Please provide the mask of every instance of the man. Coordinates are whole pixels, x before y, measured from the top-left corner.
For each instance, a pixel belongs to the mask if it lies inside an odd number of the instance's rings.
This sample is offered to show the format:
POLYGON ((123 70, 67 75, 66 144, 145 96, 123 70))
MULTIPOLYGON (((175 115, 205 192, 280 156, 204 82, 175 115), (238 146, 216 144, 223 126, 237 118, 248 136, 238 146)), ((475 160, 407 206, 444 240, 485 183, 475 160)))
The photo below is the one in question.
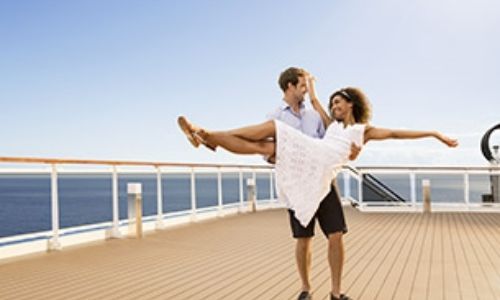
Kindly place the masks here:
MULTIPOLYGON (((290 223, 293 236, 296 240, 296 248, 295 252, 297 267, 302 283, 302 290, 297 299, 302 300, 311 300, 311 286, 309 278, 311 267, 311 245, 314 234, 315 220, 317 219, 323 232, 328 240, 328 258, 331 274, 331 290, 330 299, 342 299, 347 300, 351 298, 340 293, 341 279, 344 257, 343 234, 347 232, 343 211, 335 183, 333 183, 330 193, 323 199, 313 219, 307 227, 303 227, 295 217, 293 211, 289 210, 290 223)), ((291 67, 281 73, 278 83, 284 94, 283 99, 285 103, 268 116, 269 119, 277 119, 299 130, 305 134, 317 138, 322 138, 325 132, 325 128, 318 112, 305 108, 304 101, 305 95, 308 91, 307 80, 308 73, 303 69, 291 67)), ((355 158, 361 149, 352 144, 350 159, 355 158)), ((272 162, 275 157, 271 157, 267 159, 272 162)))

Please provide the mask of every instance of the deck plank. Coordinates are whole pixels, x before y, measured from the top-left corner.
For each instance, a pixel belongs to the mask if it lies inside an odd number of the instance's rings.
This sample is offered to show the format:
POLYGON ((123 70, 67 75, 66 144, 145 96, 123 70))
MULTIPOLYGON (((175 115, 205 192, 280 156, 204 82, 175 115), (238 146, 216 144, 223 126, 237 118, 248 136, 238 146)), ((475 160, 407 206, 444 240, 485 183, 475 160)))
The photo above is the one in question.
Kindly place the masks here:
POLYGON ((349 273, 345 277, 346 289, 352 297, 358 299, 364 296, 369 298, 373 296, 373 293, 365 293, 365 290, 373 277, 379 269, 381 263, 385 263, 384 259, 386 255, 390 250, 397 238, 401 236, 401 227, 399 226, 401 219, 405 217, 404 215, 394 215, 393 219, 385 222, 384 217, 378 214, 377 219, 377 226, 369 230, 374 236, 375 240, 371 243, 366 243, 360 251, 361 258, 357 259, 357 266, 349 273), (387 232, 392 232, 392 234, 387 234, 387 232))
POLYGON ((432 238, 432 246, 430 258, 430 269, 428 278, 427 291, 427 299, 433 299, 440 300, 444 299, 444 269, 443 246, 443 232, 442 232, 444 228, 443 223, 443 214, 437 214, 432 220, 433 236, 428 238, 432 238))
MULTIPOLYGON (((213 221, 205 221, 148 234, 142 239, 129 239, 113 240, 64 249, 58 252, 29 256, 0 262, 0 299, 239 299, 295 299, 300 289, 300 283, 295 264, 295 242, 290 236, 286 210, 272 210, 249 214, 223 217, 213 221)), ((500 219, 497 213, 363 213, 346 206, 346 216, 350 232, 344 236, 346 252, 343 281, 343 288, 353 299, 500 299, 500 219)), ((330 272, 327 260, 327 242, 318 228, 313 244, 312 282, 314 299, 326 299, 330 289, 330 272)))
POLYGON ((414 214, 412 217, 412 221, 407 223, 410 230, 408 233, 404 243, 399 250, 399 255, 391 262, 391 268, 384 281, 379 288, 377 293, 374 298, 377 299, 393 299, 396 292, 400 284, 403 272, 407 269, 407 267, 411 252, 414 248, 419 232, 422 228, 421 224, 422 220, 418 215, 414 214))
MULTIPOLYGON (((500 295, 500 246, 496 246, 490 237, 491 232, 486 229, 491 228, 490 224, 481 222, 480 218, 484 216, 467 216, 472 220, 472 224, 468 228, 474 228, 477 234, 470 237, 475 239, 475 243, 480 246, 482 253, 480 254, 484 259, 483 265, 486 271, 486 276, 489 281, 494 296, 498 298, 498 295, 500 295)), ((500 235, 492 236, 493 237, 497 237, 500 235)), ((493 228, 497 228, 496 226, 493 228)))
POLYGON ((415 214, 408 219, 408 224, 398 229, 393 233, 395 237, 394 242, 390 245, 389 249, 386 253, 386 256, 380 259, 377 263, 377 272, 374 273, 370 281, 365 287, 361 295, 366 295, 366 298, 370 297, 374 299, 380 298, 381 299, 388 299, 391 294, 391 287, 395 286, 395 279, 399 277, 399 273, 393 273, 393 271, 397 266, 396 262, 398 262, 403 251, 408 249, 407 245, 413 238, 412 232, 416 229, 415 222, 417 218, 415 214))
POLYGON ((464 251, 468 253, 467 258, 476 289, 476 294, 480 294, 482 299, 495 299, 493 292, 493 289, 490 283, 492 273, 488 275, 484 268, 489 264, 485 256, 481 252, 474 237, 477 233, 478 227, 472 226, 471 218, 464 214, 458 215, 459 221, 458 223, 461 228, 461 232, 463 241, 464 251))
POLYGON ((443 214, 443 220, 442 227, 443 235, 442 233, 443 244, 442 248, 443 258, 443 271, 444 275, 443 279, 443 283, 444 299, 461 299, 460 286, 458 271, 456 263, 455 245, 453 243, 453 239, 451 235, 451 230, 453 225, 451 219, 453 216, 449 214, 443 214))
POLYGON ((424 215, 420 215, 419 218, 418 233, 415 238, 414 244, 405 263, 404 271, 401 275, 397 284, 397 288, 394 294, 392 299, 409 299, 412 292, 418 269, 421 255, 424 243, 424 238, 427 233, 429 226, 429 219, 424 215))

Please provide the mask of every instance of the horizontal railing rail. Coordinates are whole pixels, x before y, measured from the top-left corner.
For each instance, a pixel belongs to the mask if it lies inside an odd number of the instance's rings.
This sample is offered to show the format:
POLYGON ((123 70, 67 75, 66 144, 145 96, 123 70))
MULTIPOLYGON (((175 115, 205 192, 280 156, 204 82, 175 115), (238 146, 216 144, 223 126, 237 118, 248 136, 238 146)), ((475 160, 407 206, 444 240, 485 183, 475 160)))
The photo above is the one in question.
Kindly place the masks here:
POLYGON ((364 170, 411 170, 426 171, 430 170, 449 171, 469 171, 473 170, 480 171, 500 171, 500 165, 480 166, 426 166, 404 165, 399 166, 357 166, 355 169, 363 171, 364 170))
POLYGON ((215 168, 219 167, 230 168, 239 168, 262 169, 272 169, 275 167, 268 165, 260 165, 238 164, 226 164, 204 163, 185 163, 163 162, 139 161, 104 160, 84 159, 69 159, 47 158, 25 157, 0 157, 0 162, 4 163, 27 164, 38 164, 77 165, 97 165, 120 166, 141 166, 164 167, 178 167, 215 168))

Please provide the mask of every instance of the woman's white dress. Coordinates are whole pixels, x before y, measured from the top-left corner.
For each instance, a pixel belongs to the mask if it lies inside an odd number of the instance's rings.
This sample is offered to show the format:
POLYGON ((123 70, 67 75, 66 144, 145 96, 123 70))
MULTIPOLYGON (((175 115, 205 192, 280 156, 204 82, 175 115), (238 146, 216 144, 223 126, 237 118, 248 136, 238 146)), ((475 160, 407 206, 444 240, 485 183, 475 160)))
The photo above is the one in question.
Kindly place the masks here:
POLYGON ((365 124, 357 124, 344 127, 342 123, 334 122, 327 129, 323 139, 313 138, 304 134, 298 130, 278 120, 275 120, 276 130, 276 163, 275 167, 278 198, 286 202, 287 206, 295 212, 295 216, 305 228, 308 225, 324 197, 329 193, 331 183, 342 165, 348 162, 352 142, 361 146, 363 142, 365 124))

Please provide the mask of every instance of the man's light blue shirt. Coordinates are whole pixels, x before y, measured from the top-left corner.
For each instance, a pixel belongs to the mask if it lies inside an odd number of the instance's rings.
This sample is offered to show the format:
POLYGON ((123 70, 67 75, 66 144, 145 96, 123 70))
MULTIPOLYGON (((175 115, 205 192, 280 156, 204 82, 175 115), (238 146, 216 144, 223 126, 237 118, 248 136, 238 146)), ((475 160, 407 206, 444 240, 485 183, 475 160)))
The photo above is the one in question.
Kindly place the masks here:
POLYGON ((295 113, 289 105, 285 102, 284 104, 279 107, 271 113, 266 116, 270 120, 274 119, 279 120, 300 131, 309 136, 316 138, 322 138, 325 133, 325 128, 320 116, 318 112, 314 110, 305 108, 305 104, 302 102, 299 107, 299 113, 295 113))

